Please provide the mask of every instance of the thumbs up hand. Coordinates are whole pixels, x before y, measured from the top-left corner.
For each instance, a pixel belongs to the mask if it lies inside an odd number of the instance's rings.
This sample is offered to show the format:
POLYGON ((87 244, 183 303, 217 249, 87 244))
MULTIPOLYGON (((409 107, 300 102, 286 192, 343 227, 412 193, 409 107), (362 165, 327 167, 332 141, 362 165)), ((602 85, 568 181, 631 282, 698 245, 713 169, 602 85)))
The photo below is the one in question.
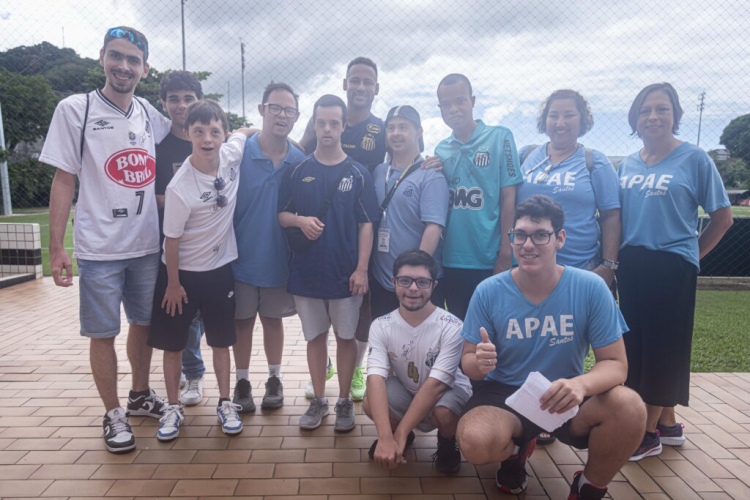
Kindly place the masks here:
POLYGON ((497 360, 496 346, 491 343, 486 329, 483 326, 480 330, 481 342, 476 345, 476 350, 475 352, 477 367, 482 374, 486 375, 495 369, 497 360))

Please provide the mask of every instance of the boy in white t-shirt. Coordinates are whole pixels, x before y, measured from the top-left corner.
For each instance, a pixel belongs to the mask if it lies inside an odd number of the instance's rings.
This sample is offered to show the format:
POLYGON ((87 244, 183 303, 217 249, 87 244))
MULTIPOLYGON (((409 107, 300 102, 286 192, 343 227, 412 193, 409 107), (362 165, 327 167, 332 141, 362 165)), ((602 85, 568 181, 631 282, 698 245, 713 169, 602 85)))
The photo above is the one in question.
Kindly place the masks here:
POLYGON ((165 195, 164 232, 164 251, 156 285, 149 345, 164 351, 164 372, 169 406, 165 408, 157 436, 160 441, 171 441, 179 435, 179 427, 185 415, 179 400, 179 384, 183 350, 187 344, 190 323, 199 310, 205 326, 207 342, 213 351, 213 363, 218 381, 220 396, 217 414, 224 433, 232 435, 242 432, 242 423, 237 412, 238 407, 229 400, 230 368, 229 348, 236 340, 234 325, 234 278, 230 263, 238 257, 233 224, 233 217, 239 181, 239 167, 246 139, 251 133, 249 129, 241 129, 225 142, 228 125, 226 115, 216 101, 202 100, 190 105, 185 126, 192 145, 192 153, 170 181, 165 195))
POLYGON ((437 428, 438 449, 433 456, 437 469, 442 472, 454 472, 460 467, 461 456, 455 437, 459 418, 472 392, 469 379, 458 369, 461 358, 463 342, 461 335, 462 321, 434 304, 429 300, 436 285, 437 265, 432 256, 422 250, 409 250, 398 256, 393 266, 393 282, 400 305, 398 309, 375 320, 370 328, 367 389, 363 405, 364 412, 375 422, 378 436, 369 451, 369 456, 386 468, 393 469, 406 462, 403 456, 404 448, 414 440, 413 428, 427 433, 437 428))

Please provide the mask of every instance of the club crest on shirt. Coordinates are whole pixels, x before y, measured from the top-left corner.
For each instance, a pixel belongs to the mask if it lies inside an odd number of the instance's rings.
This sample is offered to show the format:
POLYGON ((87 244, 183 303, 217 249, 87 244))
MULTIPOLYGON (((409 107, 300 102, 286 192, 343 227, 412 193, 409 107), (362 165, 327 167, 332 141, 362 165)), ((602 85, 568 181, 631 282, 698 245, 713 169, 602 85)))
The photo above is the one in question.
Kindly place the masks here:
POLYGON ((403 194, 406 197, 412 197, 413 193, 413 188, 412 186, 408 186, 404 191, 403 194))
POLYGON ((368 135, 364 136, 362 140, 360 145, 363 150, 368 151, 372 151, 375 149, 376 145, 375 140, 372 135, 368 134, 368 135))
POLYGON ((425 364, 427 367, 432 368, 436 360, 439 353, 439 349, 438 351, 428 351, 426 355, 425 364))
POLYGON ((217 244, 212 247, 212 248, 213 253, 218 253, 220 249, 221 244, 217 244))
POLYGON ((342 179, 339 185, 338 190, 342 192, 347 192, 351 190, 353 186, 353 176, 349 176, 342 179))
POLYGON ((135 146, 136 144, 136 135, 134 132, 130 131, 129 131, 128 135, 129 139, 131 145, 135 146))
POLYGON ((490 155, 489 148, 481 147, 475 154, 473 162, 475 166, 480 167, 487 167, 490 163, 490 155))

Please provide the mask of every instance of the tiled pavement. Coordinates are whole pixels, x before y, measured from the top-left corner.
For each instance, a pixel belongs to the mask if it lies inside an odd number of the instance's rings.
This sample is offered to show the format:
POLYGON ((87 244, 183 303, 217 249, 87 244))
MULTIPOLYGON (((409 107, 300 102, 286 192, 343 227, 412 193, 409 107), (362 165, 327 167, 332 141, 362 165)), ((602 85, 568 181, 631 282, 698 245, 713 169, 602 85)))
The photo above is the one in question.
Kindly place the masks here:
MULTIPOLYGON (((218 428, 214 410, 218 396, 215 378, 208 374, 204 401, 200 406, 188 408, 180 439, 164 445, 155 440, 157 420, 131 418, 138 440, 138 451, 117 456, 104 451, 100 424, 103 411, 90 375, 87 342, 77 334, 78 289, 59 289, 47 278, 0 291, 0 497, 87 498, 179 497, 188 498, 236 497, 311 500, 356 498, 369 500, 400 499, 468 500, 512 498, 498 493, 494 484, 495 465, 476 467, 463 463, 457 475, 440 475, 431 465, 435 436, 418 435, 414 448, 407 451, 407 464, 390 473, 369 462, 366 454, 376 430, 357 405, 357 427, 349 434, 333 434, 333 416, 318 430, 306 433, 297 427, 298 417, 308 406, 302 393, 307 379, 304 343, 297 318, 287 321, 283 373, 286 403, 282 409, 244 417, 245 429, 240 437, 226 438, 218 428)), ((750 499, 750 373, 693 375, 690 408, 678 408, 690 440, 680 449, 666 447, 661 456, 626 465, 609 487, 613 499, 750 499)), ((587 455, 557 443, 545 449, 539 446, 530 460, 531 476, 525 499, 567 499, 568 483, 587 455)), ((259 333, 250 374, 256 397, 262 395, 266 374, 259 333)), ((121 372, 119 393, 126 396, 130 379, 123 334, 117 341, 121 372)), ((152 386, 164 394, 160 356, 154 356, 152 386)), ((335 388, 329 387, 328 396, 335 396, 335 388)), ((204 349, 210 367, 210 352, 204 349)))

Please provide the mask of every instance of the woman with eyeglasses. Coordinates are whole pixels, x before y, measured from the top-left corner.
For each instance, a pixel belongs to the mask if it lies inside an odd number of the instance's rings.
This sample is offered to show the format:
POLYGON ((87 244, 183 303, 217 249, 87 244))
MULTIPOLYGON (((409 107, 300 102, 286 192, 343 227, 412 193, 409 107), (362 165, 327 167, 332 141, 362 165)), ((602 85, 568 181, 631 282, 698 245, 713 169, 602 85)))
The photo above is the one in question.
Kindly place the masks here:
POLYGON ((617 274, 621 310, 631 331, 624 336, 629 365, 626 385, 637 391, 645 402, 648 414, 646 432, 641 445, 629 460, 634 461, 661 453, 663 444, 678 446, 684 443, 683 426, 676 421, 674 405, 688 406, 689 393, 691 344, 699 261, 715 247, 732 224, 730 203, 717 169, 710 157, 702 149, 675 138, 683 113, 676 90, 668 82, 648 85, 635 98, 628 116, 633 135, 642 139, 643 148, 624 159, 620 165, 622 217, 622 245, 619 255, 621 264, 617 274), (710 222, 699 236, 697 230, 699 205, 710 217, 710 222))
MULTIPOLYGON (((573 90, 555 90, 541 105, 537 125, 538 131, 549 136, 549 142, 541 146, 526 146, 520 150, 524 183, 518 186, 517 197, 518 204, 534 195, 546 195, 558 203, 564 210, 567 238, 564 246, 557 252, 557 263, 591 271, 601 276, 610 287, 618 264, 618 251, 621 230, 620 217, 619 184, 616 171, 607 157, 600 152, 586 148, 577 140, 592 128, 594 121, 588 103, 581 94, 573 90)), ((537 440, 538 444, 550 444, 555 439, 544 432, 537 440)))

